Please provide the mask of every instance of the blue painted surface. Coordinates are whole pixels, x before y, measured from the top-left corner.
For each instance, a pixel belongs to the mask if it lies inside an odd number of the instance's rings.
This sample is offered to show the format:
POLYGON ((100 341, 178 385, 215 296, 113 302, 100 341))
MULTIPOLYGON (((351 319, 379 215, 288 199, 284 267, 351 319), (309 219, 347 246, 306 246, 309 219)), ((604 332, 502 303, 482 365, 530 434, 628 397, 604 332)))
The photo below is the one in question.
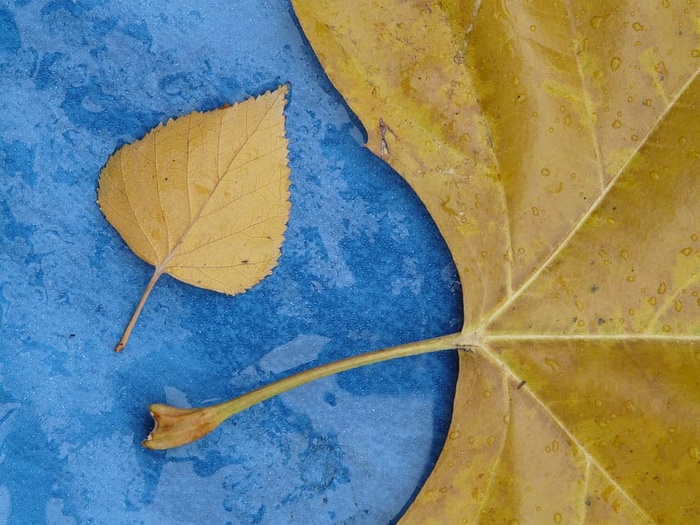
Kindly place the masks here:
POLYGON ((421 356, 374 366, 318 381, 245 411, 200 442, 168 452, 149 452, 139 445, 152 426, 146 405, 164 401, 183 406, 217 402, 305 368, 358 353, 457 331, 461 320, 459 284, 449 254, 423 207, 398 175, 362 147, 363 131, 323 73, 285 0, 122 2, 110 0, 16 0, 0 7, 0 524, 248 524, 383 524, 393 522, 431 468, 448 427, 456 363, 452 353, 421 356), (127 349, 118 356, 111 351, 152 271, 134 255, 102 216, 95 202, 98 173, 112 152, 168 118, 241 100, 286 82, 292 83, 287 111, 293 205, 282 258, 273 275, 244 295, 228 297, 163 278, 151 297, 127 349))

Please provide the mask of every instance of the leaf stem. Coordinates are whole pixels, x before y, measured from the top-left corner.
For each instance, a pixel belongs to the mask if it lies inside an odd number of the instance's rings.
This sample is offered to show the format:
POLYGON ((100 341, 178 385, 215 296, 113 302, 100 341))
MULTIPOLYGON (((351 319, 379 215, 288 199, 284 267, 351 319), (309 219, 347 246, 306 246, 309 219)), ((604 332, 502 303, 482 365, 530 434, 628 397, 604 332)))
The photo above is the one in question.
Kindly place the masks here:
POLYGON ((455 348, 455 341, 458 334, 454 334, 433 339, 401 345, 359 355, 353 356, 303 371, 250 392, 220 405, 230 412, 227 418, 240 411, 284 392, 325 377, 356 368, 389 360, 419 354, 446 350, 455 348))
POLYGON ((115 348, 115 352, 119 352, 123 350, 127 343, 135 325, 148 298, 157 281, 163 273, 162 269, 157 268, 149 281, 133 314, 128 324, 125 329, 119 342, 115 348))
POLYGON ((222 422, 234 415, 252 406, 284 392, 324 377, 367 365, 398 358, 419 354, 453 349, 460 346, 458 342, 460 334, 454 334, 431 339, 392 347, 381 350, 350 357, 297 373, 222 403, 193 409, 181 409, 162 404, 151 405, 149 409, 155 421, 155 427, 143 444, 148 449, 165 449, 183 445, 195 441, 215 428, 222 422))

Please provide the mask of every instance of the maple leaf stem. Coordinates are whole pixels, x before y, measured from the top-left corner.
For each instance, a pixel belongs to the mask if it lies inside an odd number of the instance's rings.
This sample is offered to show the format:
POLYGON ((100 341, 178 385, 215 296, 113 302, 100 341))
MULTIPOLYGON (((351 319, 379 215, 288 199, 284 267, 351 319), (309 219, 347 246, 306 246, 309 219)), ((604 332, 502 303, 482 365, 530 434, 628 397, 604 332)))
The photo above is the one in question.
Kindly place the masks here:
POLYGON ((127 343, 135 325, 148 298, 157 281, 164 272, 157 267, 156 270, 147 285, 128 324, 125 329, 119 342, 115 348, 115 352, 119 352, 123 350, 127 343))
POLYGON ((155 427, 143 444, 146 448, 160 450, 181 446, 199 439, 214 429, 225 420, 250 407, 277 395, 324 377, 367 365, 403 357, 425 353, 454 349, 458 346, 459 333, 432 339, 396 346, 343 359, 300 372, 219 404, 196 408, 178 408, 163 404, 150 405, 149 410, 155 421, 155 427))

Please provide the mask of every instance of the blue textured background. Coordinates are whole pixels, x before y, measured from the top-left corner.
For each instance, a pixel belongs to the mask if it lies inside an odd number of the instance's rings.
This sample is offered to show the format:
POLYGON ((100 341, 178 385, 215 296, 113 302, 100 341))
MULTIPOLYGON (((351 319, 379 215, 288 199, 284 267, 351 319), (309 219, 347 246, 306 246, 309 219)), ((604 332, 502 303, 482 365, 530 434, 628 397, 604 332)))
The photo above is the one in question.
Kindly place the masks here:
POLYGON ((397 174, 362 147, 364 131, 326 78, 285 0, 215 0, 207 3, 91 0, 16 0, 0 6, 0 524, 145 524, 260 523, 270 524, 391 523, 429 472, 442 444, 449 420, 457 364, 452 353, 427 355, 381 364, 318 381, 245 411, 200 442, 168 452, 149 452, 139 445, 152 426, 146 407, 151 401, 185 406, 217 402, 305 368, 361 352, 458 331, 461 320, 459 284, 448 251, 419 201, 397 174), (293 205, 282 258, 273 275, 244 295, 228 297, 163 278, 151 297, 127 349, 120 356, 111 351, 153 270, 131 253, 94 204, 99 171, 114 150, 171 117, 238 101, 290 81, 291 95, 287 111, 293 205))

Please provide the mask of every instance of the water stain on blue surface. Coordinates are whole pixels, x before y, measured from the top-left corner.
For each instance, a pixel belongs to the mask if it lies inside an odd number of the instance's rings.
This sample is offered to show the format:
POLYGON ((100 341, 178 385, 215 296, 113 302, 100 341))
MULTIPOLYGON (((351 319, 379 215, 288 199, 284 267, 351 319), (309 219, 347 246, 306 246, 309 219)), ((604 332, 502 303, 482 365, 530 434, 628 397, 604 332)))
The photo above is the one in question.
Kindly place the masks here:
POLYGON ((123 26, 122 31, 126 35, 135 39, 145 44, 150 47, 153 39, 151 35, 145 22, 128 22, 123 26))
POLYGON ((18 254, 25 253, 33 253, 34 251, 31 241, 36 231, 36 227, 24 224, 16 219, 7 202, 3 200, 0 203, 0 233, 0 245, 3 249, 2 252, 7 253, 13 253, 16 259, 18 254), (20 244, 25 245, 20 248, 20 244))
MULTIPOLYGON (((39 55, 35 48, 31 47, 22 47, 16 53, 10 54, 6 54, 4 59, 3 54, 0 50, 0 78, 11 78, 16 82, 20 82, 26 78, 30 78, 36 73, 39 55)), ((0 102, 2 102, 2 107, 6 107, 6 103, 10 102, 9 97, 4 98, 0 95, 0 102)), ((16 99, 12 101, 22 106, 22 101, 16 99)))
POLYGON ((119 20, 116 16, 109 16, 109 17, 93 22, 92 27, 95 33, 95 36, 102 37, 102 38, 106 36, 112 32, 117 28, 119 20))
POLYGON ((20 176, 24 184, 34 188, 37 181, 37 175, 33 168, 35 157, 35 149, 26 145, 24 142, 16 141, 8 142, 0 140, 0 170, 11 177, 15 177, 20 176))
POLYGON ((19 50, 22 43, 19 31, 13 14, 8 8, 0 8, 0 53, 13 53, 19 50))
POLYGON ((288 461, 296 465, 304 484, 302 488, 289 494, 282 503, 287 503, 315 495, 325 490, 332 490, 336 484, 344 484, 350 482, 350 473, 345 464, 345 456, 336 436, 332 434, 322 434, 315 429, 310 419, 305 415, 292 410, 279 400, 273 399, 269 404, 272 411, 269 421, 268 433, 277 436, 286 436, 292 433, 304 436, 307 441, 307 448, 299 453, 293 452, 288 446, 286 440, 279 440, 280 452, 285 455, 288 461))
POLYGON ((60 82, 63 77, 61 69, 55 66, 61 66, 62 53, 48 53, 41 57, 35 79, 35 85, 38 90, 43 90, 60 82))
POLYGON ((205 91, 208 83, 199 74, 192 72, 182 72, 164 76, 159 80, 158 85, 159 91, 167 95, 170 100, 174 100, 180 102, 188 102, 194 100, 199 100, 201 91, 205 91))
POLYGON ((61 106, 69 120, 76 126, 95 132, 106 132, 117 136, 133 138, 142 136, 160 120, 161 115, 151 111, 137 111, 130 105, 130 101, 123 96, 113 95, 105 92, 99 82, 95 79, 90 79, 85 85, 66 88, 66 94, 61 106))
POLYGON ((234 514, 237 520, 236 523, 247 523, 254 525, 262 523, 266 512, 266 506, 263 504, 254 509, 248 508, 246 501, 241 501, 240 495, 241 491, 239 487, 242 480, 235 476, 226 476, 223 483, 222 487, 227 493, 222 504, 225 510, 234 514))
MULTIPOLYGON (((4 460, 0 465, 0 479, 13 481, 5 486, 9 491, 11 504, 8 525, 24 525, 30 523, 45 523, 44 510, 61 467, 57 451, 47 445, 48 440, 38 424, 39 417, 24 405, 15 419, 14 429, 20 437, 12 437, 15 432, 11 430, 2 445, 2 455, 4 460), (42 497, 45 501, 41 502, 42 497)), ((0 399, 10 400, 8 393, 0 389, 0 399)))
POLYGON ((79 2, 75 2, 71 0, 55 0, 48 3, 41 10, 42 15, 49 15, 64 10, 75 16, 80 16, 103 4, 109 3, 109 0, 83 0, 79 2))
POLYGON ((153 39, 146 23, 142 21, 136 21, 121 23, 119 18, 115 16, 109 16, 105 18, 96 20, 91 24, 96 36, 103 38, 116 31, 120 32, 127 36, 144 44, 149 49, 153 39))
POLYGON ((0 199, 0 265, 5 272, 0 281, 0 308, 3 313, 13 306, 10 300, 6 299, 4 291, 5 285, 16 293, 18 287, 28 286, 38 291, 42 297, 45 292, 44 273, 41 262, 44 255, 36 253, 33 241, 38 230, 35 226, 26 224, 16 218, 7 201, 0 199))

